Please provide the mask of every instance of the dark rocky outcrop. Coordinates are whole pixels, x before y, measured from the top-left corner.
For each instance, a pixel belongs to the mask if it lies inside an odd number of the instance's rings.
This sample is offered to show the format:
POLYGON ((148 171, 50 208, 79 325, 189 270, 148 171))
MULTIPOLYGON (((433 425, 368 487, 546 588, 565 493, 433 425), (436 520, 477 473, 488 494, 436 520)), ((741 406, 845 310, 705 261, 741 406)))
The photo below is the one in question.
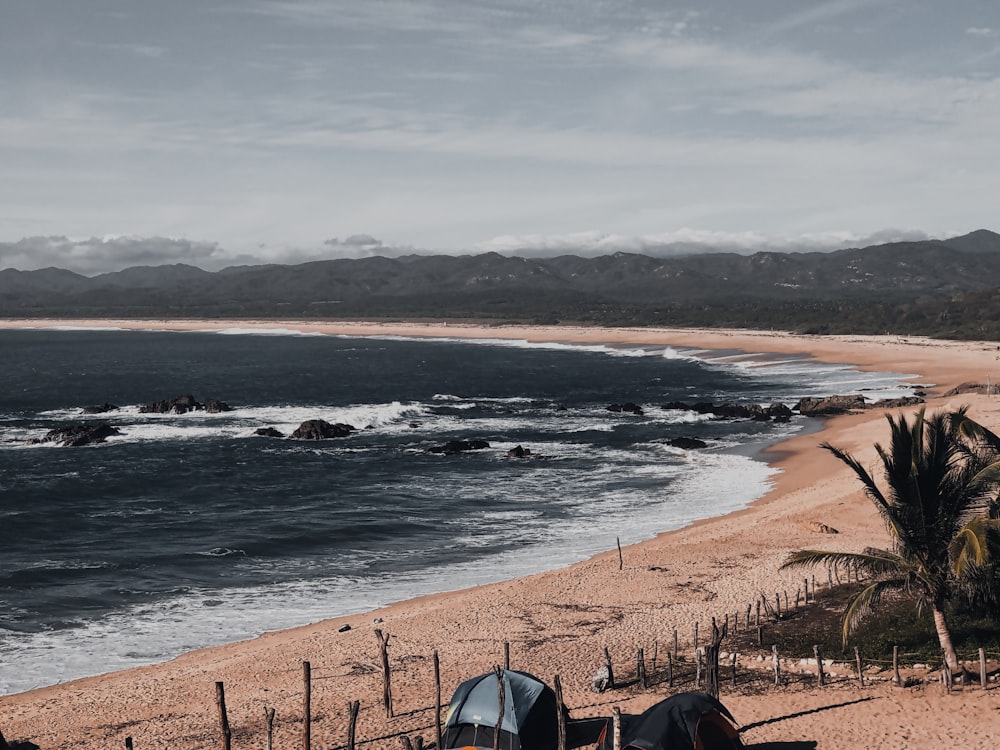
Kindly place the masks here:
POLYGON ((209 413, 220 413, 232 411, 232 408, 226 403, 217 399, 210 398, 205 401, 204 406, 205 411, 209 413))
POLYGON ((303 422, 290 436, 295 439, 310 440, 320 440, 346 437, 356 430, 354 426, 342 423, 331 424, 321 419, 314 419, 303 422))
POLYGON ((122 434, 119 430, 104 422, 93 424, 70 424, 49 431, 43 438, 30 441, 34 444, 45 443, 55 443, 62 446, 75 447, 103 443, 108 437, 122 434))
POLYGON ((699 402, 692 404, 676 401, 662 405, 662 409, 687 410, 702 414, 708 414, 723 419, 751 419, 759 421, 767 421, 786 422, 790 420, 793 412, 787 406, 781 403, 773 403, 766 408, 756 404, 745 404, 729 403, 715 404, 708 402, 699 402))
POLYGON ((105 403, 100 405, 95 405, 83 407, 82 412, 84 414, 99 414, 117 410, 121 407, 109 403, 105 403))
POLYGON ((640 406, 632 402, 628 402, 623 404, 614 403, 605 408, 609 411, 619 413, 630 413, 641 416, 644 412, 640 406))
POLYGON ((255 431, 254 435, 265 437, 280 438, 284 437, 283 433, 272 427, 266 427, 264 428, 259 428, 255 431))
POLYGON ((232 410, 228 404, 217 399, 208 399, 204 404, 197 401, 190 393, 169 400, 164 399, 140 407, 140 413, 181 414, 193 411, 200 411, 204 410, 212 413, 227 412, 232 410))
POLYGON ((873 409, 882 409, 901 408, 923 404, 925 399, 916 395, 890 399, 883 399, 869 405, 868 408, 873 409))
POLYGON ((808 397, 801 399, 795 407, 796 411, 805 416, 831 416, 866 409, 867 405, 863 396, 859 395, 835 395, 821 398, 808 397))
POLYGON ((454 440, 442 445, 432 447, 428 449, 429 452, 450 455, 458 453, 485 449, 491 447, 487 441, 480 439, 474 439, 472 440, 454 440))
POLYGON ((996 393, 998 389, 995 384, 990 384, 971 382, 965 382, 947 391, 943 396, 948 397, 969 393, 988 395, 996 393))
POLYGON ((707 443, 706 442, 696 438, 688 437, 676 437, 667 441, 668 445, 686 450, 707 448, 707 443))
POLYGON ((507 455, 508 458, 520 458, 529 457, 532 455, 530 449, 523 448, 521 445, 517 445, 517 446, 508 450, 507 455))

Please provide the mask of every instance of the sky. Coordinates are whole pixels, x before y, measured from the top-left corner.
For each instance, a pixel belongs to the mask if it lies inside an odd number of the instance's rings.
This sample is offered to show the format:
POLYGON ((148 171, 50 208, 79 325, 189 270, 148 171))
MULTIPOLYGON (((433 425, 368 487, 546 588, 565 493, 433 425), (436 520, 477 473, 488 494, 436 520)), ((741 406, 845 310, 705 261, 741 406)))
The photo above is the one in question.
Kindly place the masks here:
POLYGON ((91 274, 133 266, 186 262, 212 271, 227 265, 422 253, 605 254, 617 251, 664 253, 681 248, 815 250, 1000 228, 995 218, 1000 182, 1000 2, 988 0, 496 0, 0 0, 0 268, 60 267, 91 274))

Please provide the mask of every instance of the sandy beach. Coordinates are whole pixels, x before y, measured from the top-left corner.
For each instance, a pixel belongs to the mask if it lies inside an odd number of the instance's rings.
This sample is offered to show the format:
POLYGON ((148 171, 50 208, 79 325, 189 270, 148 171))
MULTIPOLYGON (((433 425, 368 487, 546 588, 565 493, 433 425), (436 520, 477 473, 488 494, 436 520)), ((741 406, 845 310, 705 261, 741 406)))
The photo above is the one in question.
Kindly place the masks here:
MULTIPOLYGON (((312 747, 346 747, 349 701, 359 700, 358 748, 399 748, 401 734, 433 741, 433 652, 439 653, 445 703, 458 683, 503 662, 504 644, 509 642, 511 665, 550 681, 558 673, 573 717, 607 716, 614 706, 637 713, 671 692, 663 682, 644 690, 636 684, 596 695, 589 687, 607 648, 622 679, 634 679, 637 649, 663 656, 677 629, 683 650, 690 647, 696 621, 706 631, 712 618, 743 611, 764 592, 797 591, 803 573, 778 570, 789 552, 803 547, 854 551, 889 544, 886 530, 846 467, 817 446, 824 440, 855 453, 866 466, 874 459, 873 443, 888 440, 885 411, 873 410, 826 420, 822 432, 802 435, 775 447, 769 458, 780 470, 772 489, 749 509, 658 536, 641 544, 607 552, 569 567, 491 585, 405 601, 368 614, 337 618, 239 643, 189 653, 162 664, 99 676, 0 698, 0 730, 8 740, 30 739, 42 748, 121 747, 130 736, 136 748, 192 749, 221 746, 215 683, 223 682, 234 747, 265 747, 265 707, 275 708, 274 748, 302 747, 303 660, 311 664, 312 747), (395 717, 385 718, 376 628, 389 635, 395 717), (814 521, 837 528, 839 534, 818 533, 814 521)), ((972 418, 1000 430, 1000 399, 972 392, 948 397, 945 392, 964 382, 993 383, 1000 372, 1000 348, 994 342, 952 342, 910 337, 810 336, 758 331, 249 321, 0 321, 0 328, 63 326, 193 330, 245 328, 288 329, 336 334, 492 338, 583 343, 629 343, 809 355, 823 361, 853 364, 861 369, 907 373, 926 390, 929 410, 968 406, 972 418)), ((722 699, 743 728, 742 739, 749 747, 793 749, 987 747, 1000 735, 1000 690, 968 686, 949 693, 930 680, 905 689, 880 679, 860 687, 855 680, 835 679, 824 688, 805 680, 766 691, 723 685, 722 699)), ((757 654, 747 653, 738 658, 750 669, 757 654)))

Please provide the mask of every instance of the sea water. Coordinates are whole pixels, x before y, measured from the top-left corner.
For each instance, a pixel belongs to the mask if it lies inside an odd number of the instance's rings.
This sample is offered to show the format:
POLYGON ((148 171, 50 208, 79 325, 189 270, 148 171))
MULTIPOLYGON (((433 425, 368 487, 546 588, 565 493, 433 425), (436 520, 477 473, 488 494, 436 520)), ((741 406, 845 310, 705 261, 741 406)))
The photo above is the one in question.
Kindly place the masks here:
POLYGON ((564 566, 599 552, 743 507, 766 492, 775 474, 758 452, 809 426, 799 415, 787 423, 721 420, 663 404, 701 401, 793 405, 800 397, 863 392, 872 400, 910 393, 898 373, 862 373, 846 364, 824 364, 804 358, 651 346, 538 344, 521 341, 338 337, 279 329, 201 332, 40 329, 0 331, 0 695, 166 659, 188 650, 253 637, 263 632, 366 611, 394 601, 564 566), (101 445, 72 448, 30 442, 63 424, 102 421, 121 431, 101 445), (357 427, 349 437, 318 441, 258 436, 256 430, 270 426, 286 436, 310 418, 357 427), (145 414, 141 406, 185 394, 227 402, 228 413, 145 414), (430 451, 452 440, 485 439, 489 448, 450 455, 430 451), (673 437, 698 437, 708 447, 684 451, 668 444, 673 437), (108 403, 118 409, 86 416, 83 407, 108 403), (610 411, 611 404, 637 403, 642 413, 610 411), (519 444, 531 454, 511 459, 507 451, 519 444))

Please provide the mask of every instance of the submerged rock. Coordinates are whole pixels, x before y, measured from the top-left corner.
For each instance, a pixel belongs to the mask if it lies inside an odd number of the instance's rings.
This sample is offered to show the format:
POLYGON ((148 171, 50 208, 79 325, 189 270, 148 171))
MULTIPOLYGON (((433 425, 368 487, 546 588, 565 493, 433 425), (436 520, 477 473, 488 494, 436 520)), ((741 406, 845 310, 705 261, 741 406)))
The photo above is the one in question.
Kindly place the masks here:
POLYGON ((449 455, 459 453, 485 449, 491 447, 487 441, 479 439, 471 440, 454 440, 442 445, 429 448, 429 452, 449 455))

